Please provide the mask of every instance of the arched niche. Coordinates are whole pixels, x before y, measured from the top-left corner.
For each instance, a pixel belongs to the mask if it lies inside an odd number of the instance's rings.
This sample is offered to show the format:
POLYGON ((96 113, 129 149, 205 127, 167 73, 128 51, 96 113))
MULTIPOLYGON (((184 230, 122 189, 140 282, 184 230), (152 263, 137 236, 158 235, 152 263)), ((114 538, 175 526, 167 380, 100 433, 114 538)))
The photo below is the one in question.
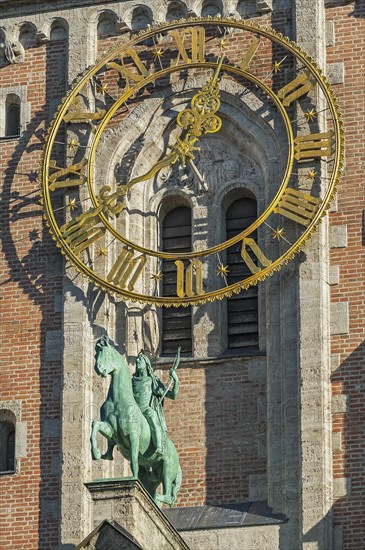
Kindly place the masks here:
POLYGON ((66 20, 62 18, 57 18, 52 21, 50 29, 50 40, 53 41, 62 41, 67 40, 68 36, 69 29, 68 28, 68 24, 66 20))
POLYGON ((19 41, 25 49, 30 48, 37 46, 37 38, 36 34, 37 30, 34 24, 28 22, 24 22, 26 23, 21 24, 19 31, 19 41))
POLYGON ((98 18, 97 25, 97 38, 100 39, 105 38, 110 36, 114 36, 118 34, 117 28, 117 24, 118 20, 117 15, 113 12, 109 10, 101 12, 98 18))
POLYGON ((187 6, 182 2, 178 0, 177 0, 170 2, 168 5, 166 16, 166 21, 170 22, 174 20, 177 20, 186 18, 188 13, 187 6))
POLYGON ((243 18, 252 17, 256 15, 257 15, 257 1, 255 0, 240 0, 237 5, 236 11, 237 11, 239 15, 243 18))
POLYGON ((138 5, 133 8, 130 17, 130 23, 128 26, 131 28, 132 32, 137 32, 141 30, 146 29, 148 26, 153 24, 153 15, 152 11, 148 6, 144 5, 138 5))
POLYGON ((204 0, 202 5, 201 16, 205 17, 210 16, 214 17, 221 16, 222 16, 223 12, 223 5, 221 1, 222 0, 204 0))

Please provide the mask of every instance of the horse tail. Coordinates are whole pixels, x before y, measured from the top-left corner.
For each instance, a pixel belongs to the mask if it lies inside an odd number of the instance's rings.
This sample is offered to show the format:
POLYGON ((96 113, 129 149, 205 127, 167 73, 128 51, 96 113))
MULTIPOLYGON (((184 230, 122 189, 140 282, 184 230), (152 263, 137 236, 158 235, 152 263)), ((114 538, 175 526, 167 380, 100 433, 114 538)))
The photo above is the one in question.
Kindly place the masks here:
POLYGON ((182 482, 182 470, 180 465, 179 463, 177 474, 175 479, 173 483, 172 492, 172 498, 170 506, 171 507, 173 506, 177 498, 182 482))

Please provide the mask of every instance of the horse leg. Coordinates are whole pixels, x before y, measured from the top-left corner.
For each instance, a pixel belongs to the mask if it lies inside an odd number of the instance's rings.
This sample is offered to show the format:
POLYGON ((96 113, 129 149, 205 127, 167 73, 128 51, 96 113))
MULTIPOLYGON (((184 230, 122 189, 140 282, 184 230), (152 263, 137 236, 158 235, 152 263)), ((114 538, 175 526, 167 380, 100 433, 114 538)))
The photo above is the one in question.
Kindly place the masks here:
POLYGON ((129 435, 130 445, 130 463, 133 477, 138 480, 139 468, 138 458, 139 454, 139 433, 135 431, 131 431, 129 435))
POLYGON ((105 453, 100 457, 103 459, 112 461, 113 459, 113 452, 114 448, 116 445, 115 441, 111 439, 108 439, 107 445, 107 449, 105 453))
POLYGON ((161 503, 165 503, 171 507, 173 503, 173 483, 176 477, 175 472, 175 464, 169 464, 169 461, 165 461, 163 468, 163 477, 162 481, 163 485, 163 494, 156 494, 155 499, 158 505, 161 503))
POLYGON ((109 439, 113 438, 113 432, 110 426, 107 422, 97 421, 99 420, 94 420, 92 424, 92 431, 90 439, 91 443, 91 447, 92 457, 95 460, 99 460, 101 457, 101 452, 98 446, 96 437, 99 432, 105 437, 109 439))

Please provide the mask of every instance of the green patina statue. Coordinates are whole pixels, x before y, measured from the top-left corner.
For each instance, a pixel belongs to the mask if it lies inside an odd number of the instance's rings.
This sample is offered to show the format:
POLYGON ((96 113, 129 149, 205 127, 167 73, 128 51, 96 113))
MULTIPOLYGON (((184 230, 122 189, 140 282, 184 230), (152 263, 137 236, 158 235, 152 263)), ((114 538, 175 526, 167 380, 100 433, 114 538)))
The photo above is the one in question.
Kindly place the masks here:
POLYGON ((180 358, 180 347, 177 353, 174 364, 170 371, 170 381, 166 388, 154 373, 149 358, 141 351, 136 360, 136 371, 131 379, 127 361, 109 342, 108 337, 104 336, 96 342, 95 371, 103 377, 112 376, 107 398, 100 410, 100 420, 94 420, 92 424, 91 447, 93 460, 103 459, 112 460, 114 447, 117 446, 122 455, 130 461, 133 476, 139 479, 158 505, 162 503, 172 506, 176 500, 182 479, 182 474, 177 451, 168 434, 163 409, 164 397, 176 399, 179 389, 178 378, 176 372, 180 358), (96 438, 98 432, 108 439, 107 451, 102 456, 96 438), (163 494, 155 492, 162 482, 163 494))

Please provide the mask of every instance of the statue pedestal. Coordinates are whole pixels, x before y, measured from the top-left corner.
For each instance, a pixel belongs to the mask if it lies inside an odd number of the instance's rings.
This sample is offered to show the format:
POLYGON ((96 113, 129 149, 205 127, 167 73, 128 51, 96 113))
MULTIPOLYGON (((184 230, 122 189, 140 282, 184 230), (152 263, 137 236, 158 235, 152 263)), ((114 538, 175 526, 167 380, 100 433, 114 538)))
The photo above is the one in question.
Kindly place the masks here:
POLYGON ((94 527, 106 520, 115 522, 124 528, 139 544, 143 549, 180 550, 189 550, 189 547, 143 487, 139 481, 131 478, 110 479, 98 480, 85 484, 91 494, 94 504, 94 527))

